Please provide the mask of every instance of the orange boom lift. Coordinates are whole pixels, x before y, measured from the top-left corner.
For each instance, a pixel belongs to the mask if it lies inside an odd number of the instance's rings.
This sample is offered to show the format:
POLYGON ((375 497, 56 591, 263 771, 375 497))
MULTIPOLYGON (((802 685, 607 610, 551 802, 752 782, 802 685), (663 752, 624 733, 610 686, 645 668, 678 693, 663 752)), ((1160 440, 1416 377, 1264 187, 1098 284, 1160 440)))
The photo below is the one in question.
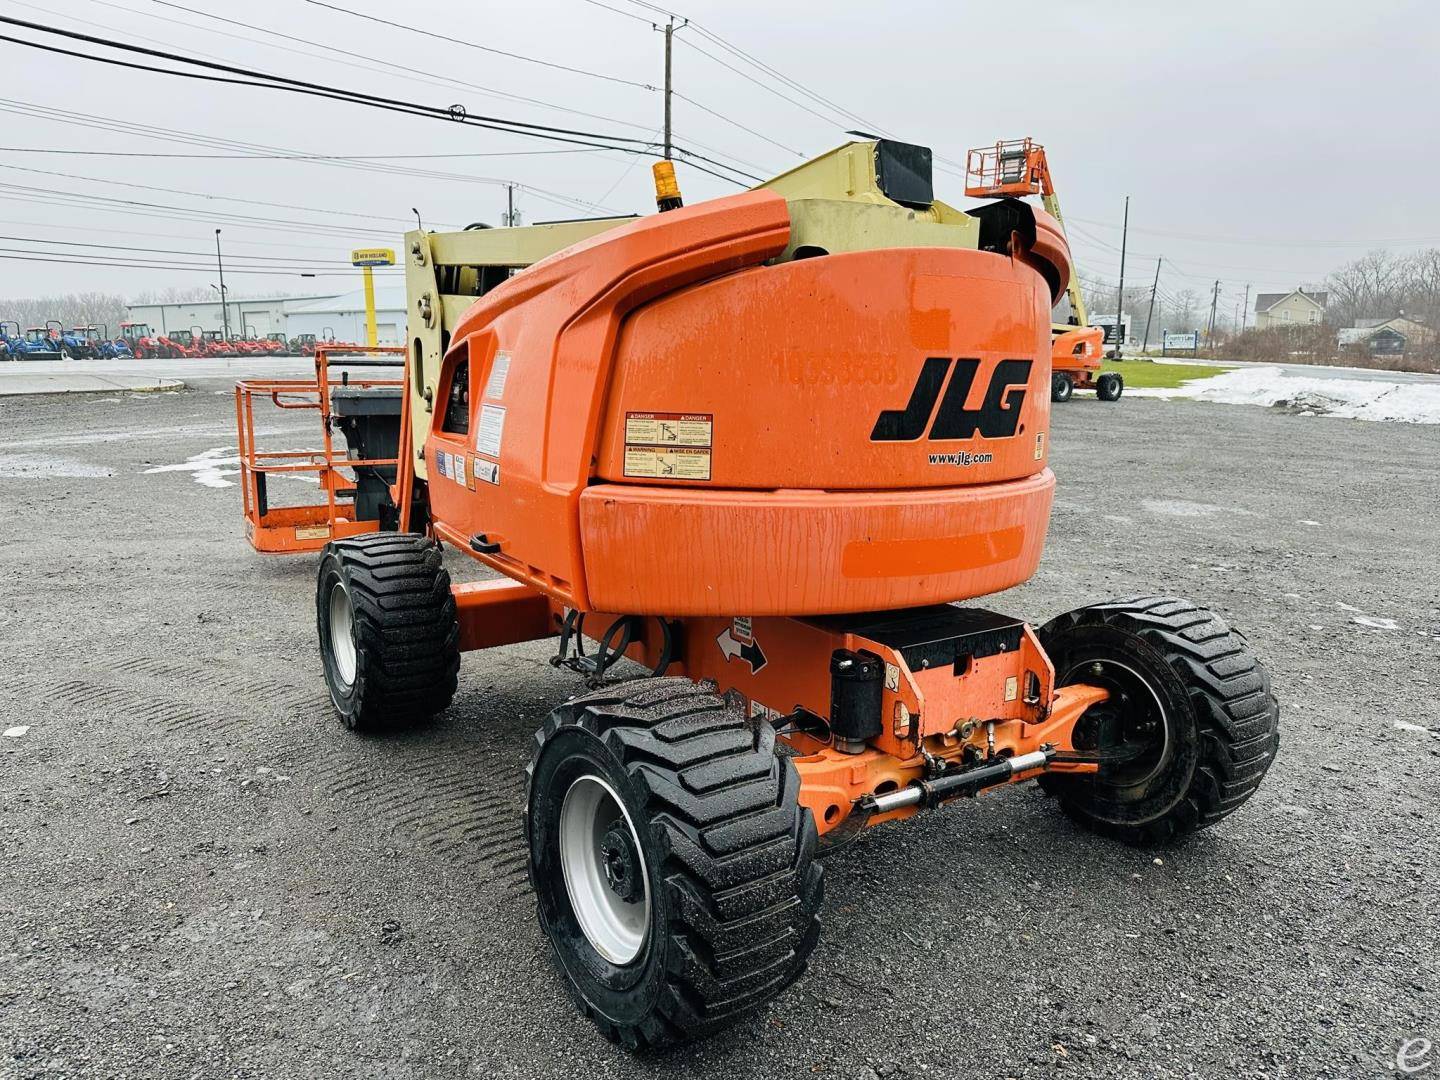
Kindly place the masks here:
MULTIPOLYGON (((1104 335, 1103 329, 1090 326, 1079 280, 1073 274, 1066 288, 1070 311, 1067 323, 1052 324, 1052 366, 1051 401, 1068 402, 1076 389, 1094 390, 1101 401, 1117 401, 1125 388, 1121 374, 1101 373, 1104 335)), ((973 198, 1016 198, 1040 194, 1044 208, 1063 228, 1063 219, 1044 148, 1029 138, 997 142, 994 146, 971 149, 967 156, 966 195, 973 198)))
POLYGON ((250 383, 239 400, 258 395, 319 409, 328 429, 318 458, 262 458, 244 438, 249 533, 261 549, 321 548, 315 601, 323 669, 337 714, 356 731, 389 731, 429 720, 452 701, 462 652, 553 637, 553 665, 578 674, 591 691, 555 709, 537 733, 525 785, 530 877, 556 966, 587 1016, 628 1047, 674 1042, 718 1029, 781 993, 801 972, 817 938, 823 876, 819 858, 864 830, 1012 782, 1037 779, 1078 821, 1136 844, 1174 841, 1223 818, 1254 792, 1277 747, 1277 711, 1264 670, 1220 618, 1183 600, 1150 596, 1078 609, 1037 628, 972 601, 1027 580, 1041 559, 1055 478, 1048 468, 1050 311, 1072 274, 1062 228, 1049 214, 1008 198, 962 213, 933 197, 928 149, 881 140, 851 143, 747 193, 684 207, 667 161, 656 171, 662 212, 649 218, 406 236, 411 327, 400 386, 337 386, 323 347, 309 392, 250 383), (254 508, 257 478, 293 466, 319 471, 325 508, 291 521, 254 508), (492 572, 481 580, 452 584, 445 553, 468 555, 492 572), (338 457, 328 431, 343 414, 349 457, 338 457))

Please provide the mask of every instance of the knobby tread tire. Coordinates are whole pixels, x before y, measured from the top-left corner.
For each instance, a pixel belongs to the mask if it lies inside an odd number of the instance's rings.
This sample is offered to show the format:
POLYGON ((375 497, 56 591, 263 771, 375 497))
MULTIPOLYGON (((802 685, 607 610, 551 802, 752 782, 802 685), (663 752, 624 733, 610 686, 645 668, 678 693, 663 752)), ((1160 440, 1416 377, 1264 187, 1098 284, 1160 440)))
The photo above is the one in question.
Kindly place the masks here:
POLYGON ((384 531, 332 541, 322 551, 317 590, 317 622, 332 700, 347 726, 362 732, 394 731, 423 722, 447 708, 457 688, 460 651, 456 606, 439 544, 425 537, 384 531), (355 681, 348 689, 338 684, 329 655, 328 588, 338 576, 351 597, 357 667, 355 681))
POLYGON ((1182 598, 1149 596, 1098 604, 1061 615, 1040 629, 1039 636, 1060 675, 1070 641, 1086 628, 1107 627, 1137 638, 1147 656, 1173 674, 1190 715, 1176 718, 1194 724, 1199 749, 1189 777, 1178 777, 1178 799, 1163 812, 1146 821, 1119 821, 1084 777, 1053 774, 1041 778, 1041 787, 1058 798, 1068 816, 1090 829, 1133 844, 1153 846, 1177 842, 1224 819, 1254 794, 1279 750, 1279 710, 1268 675, 1240 633, 1231 629, 1219 616, 1182 598))
POLYGON ((682 678, 645 679, 580 697, 554 710, 535 736, 535 751, 526 773, 528 865, 551 955, 578 1006, 610 1040, 633 1049, 671 1044, 711 1034, 773 999, 800 976, 818 939, 824 872, 816 860, 816 828, 810 811, 798 802, 800 781, 792 761, 775 753, 775 734, 768 724, 751 725, 740 708, 682 678), (546 874, 545 851, 537 851, 537 769, 560 737, 578 730, 599 741, 629 779, 627 799, 646 848, 652 884, 665 892, 652 909, 651 942, 664 973, 650 983, 643 1002, 621 1002, 619 1019, 603 1010, 611 997, 588 981, 558 929, 554 904, 568 904, 557 871, 546 874))

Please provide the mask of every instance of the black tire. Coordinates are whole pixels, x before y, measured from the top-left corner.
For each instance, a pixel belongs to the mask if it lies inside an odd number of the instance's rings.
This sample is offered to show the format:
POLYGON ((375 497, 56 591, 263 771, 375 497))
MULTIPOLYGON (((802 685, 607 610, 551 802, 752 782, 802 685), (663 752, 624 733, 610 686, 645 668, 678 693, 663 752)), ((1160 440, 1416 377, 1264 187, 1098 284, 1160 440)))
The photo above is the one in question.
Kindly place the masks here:
POLYGON ((1062 372, 1057 372, 1052 375, 1052 383, 1051 398, 1052 402, 1068 402, 1073 395, 1074 386, 1073 379, 1069 374, 1062 372))
POLYGON ((1110 402, 1119 400, 1123 392, 1123 378, 1117 373, 1106 373, 1099 376, 1096 385, 1097 396, 1100 400, 1110 402))
POLYGON ((456 690, 459 661, 459 630, 449 574, 443 567, 441 549, 435 541, 409 534, 373 533, 331 542, 323 549, 317 579, 317 621, 324 672, 334 707, 346 726, 361 733, 395 730, 428 720, 448 706, 456 690), (344 638, 343 626, 337 628, 333 617, 348 618, 354 653, 351 665, 337 654, 337 636, 344 638), (332 608, 332 596, 338 588, 343 594, 332 608))
MULTIPOLYGON (((776 754, 774 730, 767 724, 749 725, 743 710, 681 678, 640 680, 585 696, 555 710, 536 734, 536 748, 527 772, 527 833, 530 881, 537 895, 538 916, 555 962, 582 1014, 591 1018, 608 1038, 632 1049, 674 1043, 714 1033, 776 997, 801 975, 818 938, 824 875, 816 854, 816 830, 811 812, 798 803, 799 779, 791 760, 776 754), (561 845, 562 810, 571 791, 598 778, 622 806, 645 878, 644 896, 625 899, 644 905, 645 926, 632 959, 617 964, 600 953, 581 924, 565 871, 575 860, 561 845)), ((615 813, 605 835, 607 843, 621 819, 615 813)))
POLYGON ((1055 667, 1058 686, 1077 681, 1108 686, 1118 706, 1100 705, 1087 712, 1076 728, 1076 745, 1103 743, 1108 724, 1111 748, 1136 757, 1104 765, 1092 776, 1042 775, 1041 784, 1073 819, 1095 831, 1135 844, 1154 845, 1178 841, 1227 817, 1255 792, 1279 749, 1278 707, 1266 672, 1243 639, 1218 616, 1187 601, 1168 597, 1145 597, 1097 605, 1064 614, 1041 628, 1039 636, 1055 667))

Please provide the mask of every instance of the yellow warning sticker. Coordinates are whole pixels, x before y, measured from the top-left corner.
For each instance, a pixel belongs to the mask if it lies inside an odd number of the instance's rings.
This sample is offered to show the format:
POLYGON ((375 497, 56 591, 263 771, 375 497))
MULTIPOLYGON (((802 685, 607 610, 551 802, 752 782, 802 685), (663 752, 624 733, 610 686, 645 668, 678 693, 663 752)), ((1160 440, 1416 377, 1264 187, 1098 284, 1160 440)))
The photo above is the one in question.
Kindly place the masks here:
POLYGON ((625 450, 624 475, 628 477, 638 477, 709 481, 711 474, 711 451, 707 448, 627 446, 625 450))
POLYGON ((661 412, 626 412, 625 443, 658 446, 710 447, 713 443, 713 416, 708 414, 665 413, 661 412))

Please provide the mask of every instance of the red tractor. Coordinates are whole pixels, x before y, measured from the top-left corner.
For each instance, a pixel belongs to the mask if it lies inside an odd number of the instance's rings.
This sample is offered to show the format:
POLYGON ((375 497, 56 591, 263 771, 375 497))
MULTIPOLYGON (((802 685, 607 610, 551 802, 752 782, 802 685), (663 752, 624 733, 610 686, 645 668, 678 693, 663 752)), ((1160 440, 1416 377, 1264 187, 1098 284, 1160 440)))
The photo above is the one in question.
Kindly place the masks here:
POLYGON ((119 326, 121 338, 129 347, 134 356, 139 359, 165 358, 168 354, 160 336, 156 335, 148 323, 140 322, 121 322, 119 326))

